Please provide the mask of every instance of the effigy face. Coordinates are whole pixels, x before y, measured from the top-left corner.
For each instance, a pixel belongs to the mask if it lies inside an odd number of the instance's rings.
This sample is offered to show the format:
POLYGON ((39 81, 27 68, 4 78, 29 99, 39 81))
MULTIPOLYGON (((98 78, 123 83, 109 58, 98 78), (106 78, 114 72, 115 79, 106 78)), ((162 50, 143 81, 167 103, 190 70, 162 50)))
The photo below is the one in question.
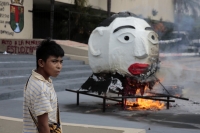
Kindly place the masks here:
POLYGON ((156 72, 158 64, 159 51, 158 40, 158 35, 152 30, 150 26, 145 20, 131 16, 127 17, 118 17, 113 20, 108 26, 104 26, 98 27, 93 31, 89 39, 89 49, 88 53, 89 59, 89 64, 91 68, 94 73, 118 73, 122 75, 127 75, 133 77, 146 79, 148 77, 152 74, 156 72))

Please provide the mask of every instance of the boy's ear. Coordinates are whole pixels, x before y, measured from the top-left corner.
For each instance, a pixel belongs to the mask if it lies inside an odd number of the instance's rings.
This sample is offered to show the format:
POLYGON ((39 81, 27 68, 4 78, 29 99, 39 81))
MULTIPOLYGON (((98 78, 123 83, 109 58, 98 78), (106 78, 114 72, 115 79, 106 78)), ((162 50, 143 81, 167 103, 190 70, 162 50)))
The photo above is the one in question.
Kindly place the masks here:
POLYGON ((38 62, 39 67, 44 67, 44 61, 41 59, 39 59, 38 62))

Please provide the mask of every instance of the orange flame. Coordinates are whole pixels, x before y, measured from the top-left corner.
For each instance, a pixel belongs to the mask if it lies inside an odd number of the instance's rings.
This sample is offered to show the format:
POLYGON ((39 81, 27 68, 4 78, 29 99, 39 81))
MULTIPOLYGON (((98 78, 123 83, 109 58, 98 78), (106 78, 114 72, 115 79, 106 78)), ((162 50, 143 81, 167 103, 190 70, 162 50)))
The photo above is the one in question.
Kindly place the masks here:
POLYGON ((134 102, 132 101, 126 101, 126 106, 128 106, 130 107, 126 109, 130 110, 136 109, 139 110, 160 110, 164 108, 164 103, 159 101, 150 100, 139 98, 134 102))
MULTIPOLYGON (((159 101, 152 100, 139 98, 136 98, 135 101, 132 101, 127 99, 126 103, 126 107, 127 106, 129 107, 126 109, 131 110, 160 110, 164 108, 165 104, 163 102, 159 101)), ((139 88, 136 92, 136 95, 139 95, 140 94, 140 90, 139 88)), ((146 86, 145 88, 145 92, 146 92, 148 88, 146 86)))

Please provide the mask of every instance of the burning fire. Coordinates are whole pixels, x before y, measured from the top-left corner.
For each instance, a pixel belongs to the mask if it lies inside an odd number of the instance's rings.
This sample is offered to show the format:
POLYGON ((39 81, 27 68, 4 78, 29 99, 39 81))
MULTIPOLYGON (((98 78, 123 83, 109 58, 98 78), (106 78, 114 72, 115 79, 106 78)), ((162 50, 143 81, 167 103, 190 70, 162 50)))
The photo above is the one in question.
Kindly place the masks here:
POLYGON ((126 103, 126 107, 127 106, 129 107, 126 109, 131 110, 136 110, 134 109, 141 110, 160 110, 164 108, 164 103, 159 101, 150 100, 138 98, 135 102, 129 100, 129 102, 127 99, 126 103))
MULTIPOLYGON (((162 102, 153 100, 138 98, 134 99, 130 99, 132 100, 128 99, 126 101, 126 107, 129 107, 126 109, 131 110, 160 110, 164 108, 165 104, 162 102), (133 101, 134 100, 136 101, 133 101)), ((136 94, 136 95, 140 95, 141 93, 140 94, 140 89, 137 89, 136 94)), ((148 88, 146 87, 145 87, 145 91, 146 93, 148 88)))

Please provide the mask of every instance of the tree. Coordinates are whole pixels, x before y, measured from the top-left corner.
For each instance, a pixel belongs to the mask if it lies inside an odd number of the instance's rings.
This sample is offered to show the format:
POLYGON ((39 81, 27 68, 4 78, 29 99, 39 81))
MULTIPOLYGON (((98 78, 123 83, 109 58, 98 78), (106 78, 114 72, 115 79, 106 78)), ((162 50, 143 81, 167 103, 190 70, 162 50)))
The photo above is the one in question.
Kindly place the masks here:
POLYGON ((181 16, 185 14, 186 13, 191 13, 193 17, 194 15, 195 19, 198 15, 198 12, 200 8, 200 1, 198 0, 174 0, 174 7, 176 8, 174 8, 177 15, 177 20, 179 24, 181 20, 181 16))
MULTIPOLYGON (((88 0, 75 0, 75 7, 77 12, 85 13, 87 8, 85 8, 87 5, 88 0)), ((77 13, 76 18, 75 24, 77 25, 79 22, 80 18, 80 14, 78 14, 77 13)))
POLYGON ((190 10, 191 12, 194 16, 198 16, 198 12, 200 7, 200 1, 198 0, 174 0, 175 11, 177 12, 177 16, 178 15, 186 13, 184 12, 189 13, 190 10))
POLYGON ((152 15, 155 16, 158 14, 158 10, 157 12, 154 8, 152 11, 152 15))
POLYGON ((196 18, 198 17, 198 13, 200 8, 200 1, 198 0, 174 0, 174 7, 177 18, 176 16, 175 21, 177 21, 177 30, 179 31, 182 29, 180 28, 182 24, 183 26, 184 24, 184 19, 186 16, 190 16, 185 14, 187 13, 191 13, 191 17, 192 15, 195 19, 196 18))
POLYGON ((59 28, 56 29, 58 34, 57 35, 59 34, 60 39, 67 39, 75 41, 84 43, 88 43, 88 40, 91 33, 98 25, 100 23, 105 19, 107 18, 107 11, 104 11, 100 9, 95 9, 88 5, 87 6, 87 1, 89 0, 76 0, 74 5, 67 5, 60 8, 60 11, 62 15, 59 25, 59 28))

